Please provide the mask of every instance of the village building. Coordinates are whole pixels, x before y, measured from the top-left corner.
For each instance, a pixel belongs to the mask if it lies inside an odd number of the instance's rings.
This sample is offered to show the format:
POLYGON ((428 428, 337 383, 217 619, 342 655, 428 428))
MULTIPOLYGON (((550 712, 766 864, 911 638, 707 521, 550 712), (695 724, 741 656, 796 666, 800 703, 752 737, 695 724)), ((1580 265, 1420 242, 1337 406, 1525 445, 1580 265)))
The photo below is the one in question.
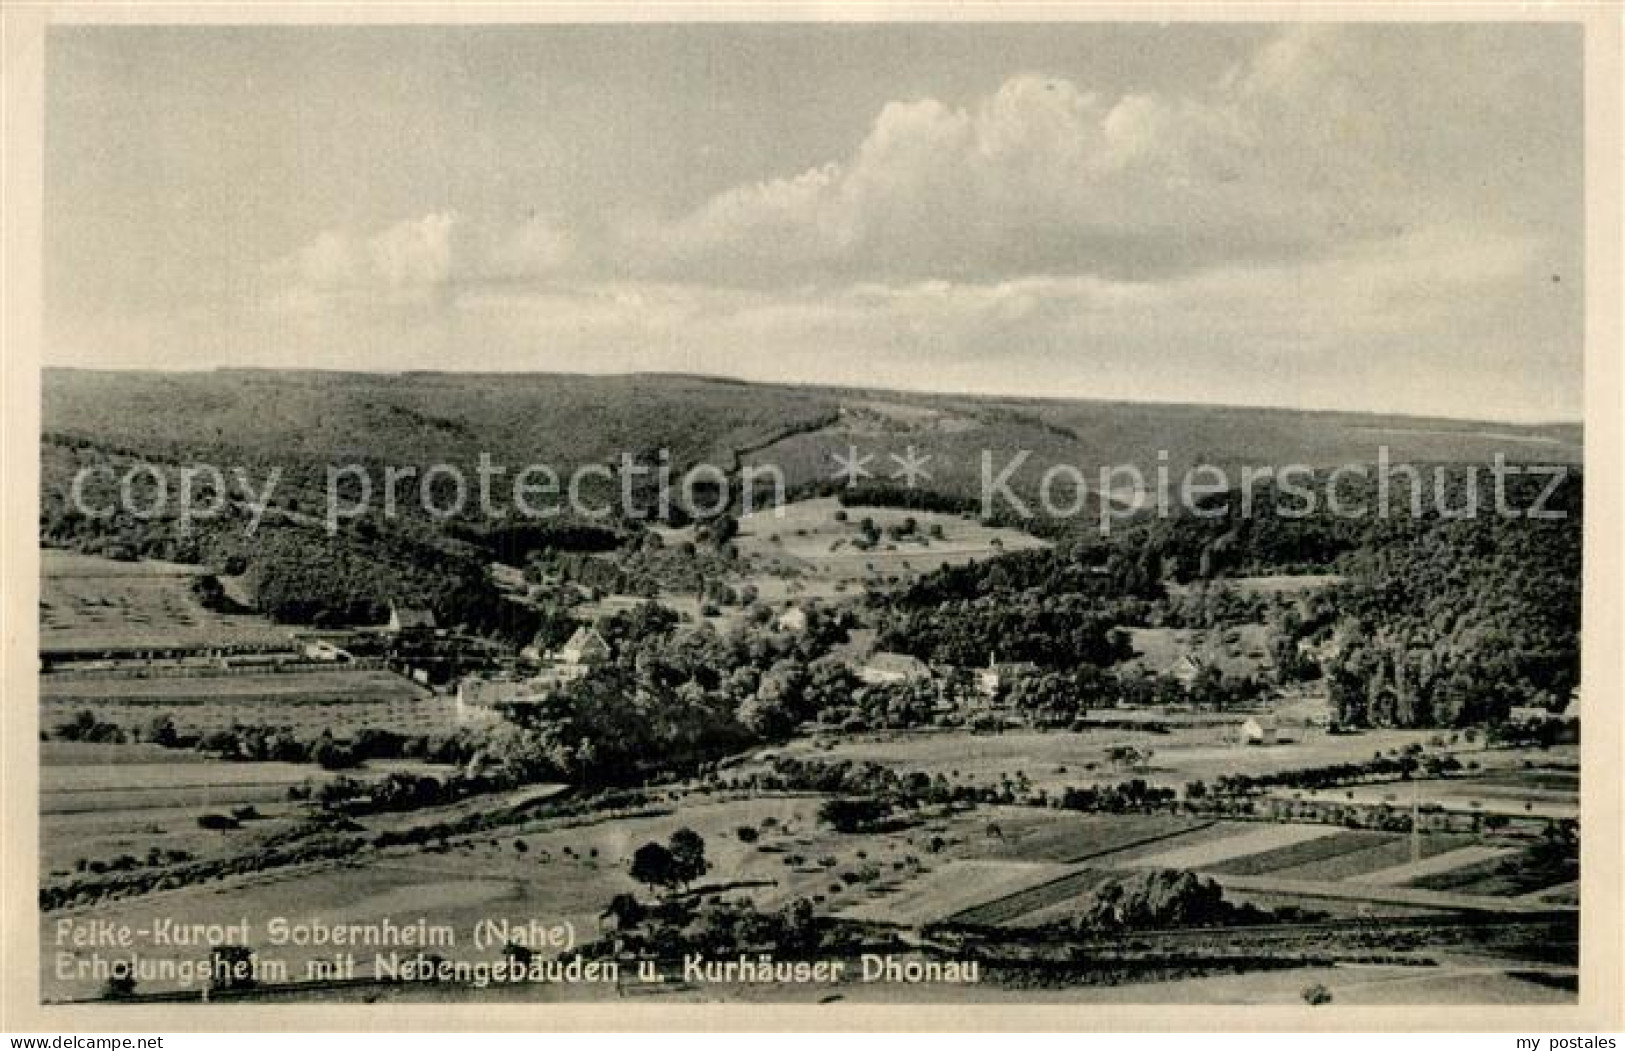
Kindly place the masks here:
POLYGON ((555 664, 578 666, 585 669, 600 665, 610 660, 613 650, 597 629, 589 626, 582 626, 575 631, 560 649, 551 655, 555 664))
POLYGON ((917 658, 908 655, 882 651, 874 653, 857 669, 857 677, 863 682, 873 685, 920 682, 932 680, 932 673, 929 667, 917 658))
POLYGON ((1525 726, 1540 725, 1556 718, 1550 709, 1540 706, 1512 706, 1509 711, 1507 720, 1511 725, 1525 726))
POLYGON ((459 722, 474 723, 489 721, 498 706, 522 706, 542 703, 559 688, 584 678, 595 668, 608 662, 614 656, 610 645, 594 627, 584 626, 578 628, 559 649, 546 655, 545 663, 532 675, 470 676, 459 681, 456 697, 459 722))
POLYGON ((1239 741, 1245 745, 1273 745, 1279 742, 1278 726, 1273 718, 1265 716, 1253 716, 1243 722, 1239 729, 1239 741))
POLYGON ((392 634, 402 634, 432 632, 437 627, 434 614, 426 608, 407 606, 391 603, 390 610, 390 618, 386 630, 392 634))

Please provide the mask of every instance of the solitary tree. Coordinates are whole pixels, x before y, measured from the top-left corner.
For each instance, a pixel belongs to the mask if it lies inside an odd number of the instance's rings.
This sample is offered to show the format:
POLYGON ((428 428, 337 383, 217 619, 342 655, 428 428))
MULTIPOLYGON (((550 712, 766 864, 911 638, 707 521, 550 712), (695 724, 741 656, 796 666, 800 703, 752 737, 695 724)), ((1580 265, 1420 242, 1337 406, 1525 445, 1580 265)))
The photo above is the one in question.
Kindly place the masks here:
POLYGON ((708 868, 703 837, 691 829, 683 828, 673 833, 668 842, 668 850, 673 860, 675 878, 686 887, 706 873, 708 868))
POLYGON ((638 848, 632 856, 629 872, 632 878, 654 890, 671 890, 681 882, 673 853, 660 843, 650 842, 638 848))

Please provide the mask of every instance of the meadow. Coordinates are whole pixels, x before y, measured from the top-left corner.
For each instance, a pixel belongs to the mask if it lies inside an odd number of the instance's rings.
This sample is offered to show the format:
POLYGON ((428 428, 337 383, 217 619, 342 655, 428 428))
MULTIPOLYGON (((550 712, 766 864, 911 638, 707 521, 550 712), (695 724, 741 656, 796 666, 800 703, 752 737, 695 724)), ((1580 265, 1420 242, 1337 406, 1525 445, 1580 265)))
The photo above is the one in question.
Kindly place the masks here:
POLYGON ((890 577, 911 578, 945 565, 958 565, 1008 552, 1048 547, 1047 543, 1017 529, 989 526, 959 515, 878 507, 842 507, 834 497, 801 500, 742 516, 736 543, 746 563, 771 575, 789 574, 809 587, 816 585, 886 583, 890 577), (860 523, 869 518, 883 535, 877 547, 861 551, 854 543, 861 538, 860 523), (916 533, 904 538, 885 537, 885 532, 909 519, 917 523, 916 533), (941 531, 941 537, 931 536, 933 528, 941 531))
POLYGON ((209 676, 159 676, 144 678, 84 673, 40 677, 41 723, 47 730, 88 710, 100 721, 116 724, 128 731, 145 731, 155 718, 167 715, 181 733, 204 733, 237 725, 286 727, 298 734, 318 735, 325 729, 340 737, 366 726, 414 734, 443 731, 455 726, 455 702, 389 671, 340 668, 310 672, 256 673, 209 676))
MULTIPOLYGON (((1370 759, 1374 753, 1428 742, 1437 733, 1423 730, 1382 729, 1353 734, 1329 734, 1316 729, 1287 730, 1281 744, 1250 747, 1233 742, 1234 731, 1216 730, 1213 726, 1170 724, 1164 732, 1118 727, 1079 732, 1015 730, 999 733, 972 733, 965 731, 904 731, 796 741, 780 750, 785 755, 834 761, 873 762, 902 771, 942 774, 952 783, 991 785, 1024 773, 1034 786, 1057 790, 1073 785, 1114 784, 1132 776, 1152 784, 1177 788, 1194 779, 1210 782, 1224 775, 1256 775, 1370 759), (1111 749, 1125 745, 1153 751, 1149 764, 1133 769, 1111 762, 1111 749)), ((1243 716, 1231 716, 1231 723, 1238 724, 1243 716)))
POLYGON ((158 561, 120 561, 65 550, 43 549, 41 555, 39 617, 41 649, 64 648, 256 645, 269 647, 288 643, 288 631, 250 613, 224 613, 206 609, 192 592, 191 585, 204 571, 201 567, 158 561))

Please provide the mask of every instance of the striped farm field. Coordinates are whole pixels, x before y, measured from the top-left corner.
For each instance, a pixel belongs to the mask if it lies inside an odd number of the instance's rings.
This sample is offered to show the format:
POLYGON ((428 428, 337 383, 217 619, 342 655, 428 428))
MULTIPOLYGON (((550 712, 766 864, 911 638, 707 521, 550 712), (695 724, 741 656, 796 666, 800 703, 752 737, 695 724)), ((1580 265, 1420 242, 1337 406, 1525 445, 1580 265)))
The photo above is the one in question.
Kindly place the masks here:
POLYGON ((1498 860, 1513 853, 1511 848, 1470 845, 1430 857, 1369 873, 1353 880, 1358 883, 1386 886, 1406 885, 1425 878, 1498 860))
POLYGON ((1095 869, 1082 869, 1043 883, 959 912, 948 918, 953 922, 984 926, 1005 925, 1029 915, 1084 895, 1115 875, 1111 870, 1095 869))
MULTIPOLYGON (((1125 863, 1130 867, 1165 868, 1208 870, 1233 859, 1246 857, 1338 835, 1342 830, 1333 827, 1312 825, 1273 824, 1238 832, 1227 837, 1179 846, 1125 863)), ((1116 864, 1122 864, 1114 859, 1107 859, 1116 864)))
POLYGON ((1005 835, 994 856, 1026 860, 1074 863, 1138 847, 1147 847, 1203 829, 1213 823, 1175 815, 1072 815, 1068 814, 1034 828, 1013 830, 1005 835))
MULTIPOLYGON (((1337 854, 1276 871, 1272 874, 1295 880, 1320 880, 1335 881, 1356 879, 1360 876, 1407 863, 1411 858, 1412 844, 1409 836, 1398 834, 1381 834, 1385 839, 1367 846, 1363 849, 1337 854)), ((1458 833, 1429 833, 1420 837, 1417 844, 1418 857, 1427 858, 1469 845, 1475 841, 1472 835, 1458 833)))
POLYGON ((1156 840, 1148 840, 1137 845, 1129 845, 1098 859, 1099 864, 1118 869, 1137 867, 1145 860, 1167 852, 1175 847, 1183 848, 1225 840, 1257 828, 1256 824, 1245 822, 1221 821, 1197 825, 1188 831, 1156 840))
POLYGON ((1067 872, 1065 866, 1047 863, 979 859, 951 861, 906 883, 890 896, 863 902, 842 912, 842 916, 849 919, 916 925, 939 921, 987 902, 997 900, 1034 885, 1048 882, 1067 872))
POLYGON ((1367 851, 1385 844, 1394 838, 1392 834, 1367 831, 1347 831, 1320 838, 1295 843, 1275 849, 1233 858, 1210 867, 1209 871, 1217 874, 1238 875, 1258 875, 1284 872, 1315 863, 1367 851))

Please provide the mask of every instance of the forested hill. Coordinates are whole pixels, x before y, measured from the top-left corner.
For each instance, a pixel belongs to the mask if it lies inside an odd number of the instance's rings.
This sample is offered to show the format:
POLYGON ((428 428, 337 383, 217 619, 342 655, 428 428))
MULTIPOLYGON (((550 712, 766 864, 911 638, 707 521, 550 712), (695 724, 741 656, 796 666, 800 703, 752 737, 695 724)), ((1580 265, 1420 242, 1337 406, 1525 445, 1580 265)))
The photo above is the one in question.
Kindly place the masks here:
MULTIPOLYGON (((1024 454, 1026 467, 1009 488, 1029 501, 1044 469, 1064 463, 1087 481, 1104 465, 1137 464, 1153 482, 1158 465, 1319 466, 1372 462, 1383 445, 1396 462, 1487 465, 1498 453, 1509 461, 1572 464, 1582 459, 1578 425, 1528 427, 1339 413, 962 396, 753 384, 691 376, 496 375, 424 373, 398 375, 246 370, 190 373, 51 371, 44 376, 41 537, 49 545, 105 554, 195 562, 245 578, 262 613, 298 623, 376 623, 394 600, 430 605, 444 622, 524 641, 535 631, 534 618, 502 598, 486 570, 493 559, 520 566, 535 548, 598 552, 638 543, 641 513, 605 522, 494 523, 466 515, 448 522, 423 517, 409 482, 401 496, 402 515, 366 514, 332 535, 322 528, 325 469, 354 462, 376 468, 444 463, 473 467, 484 455, 513 475, 527 464, 545 464, 558 472, 666 450, 676 471, 702 461, 730 470, 754 461, 781 468, 792 492, 830 485, 833 456, 857 449, 877 472, 868 488, 841 490, 842 500, 978 515, 983 451, 1003 465, 1024 454), (168 513, 86 516, 69 501, 72 481, 85 467, 116 470, 146 463, 243 469, 261 486, 273 467, 280 473, 271 512, 250 536, 239 504, 217 519, 185 522, 168 513), (886 477, 891 458, 914 448, 924 455, 930 478, 918 489, 904 490, 886 477)), ((1339 568, 1358 554, 1421 541, 1437 524, 1390 525, 1317 514, 1305 520, 1271 513, 1234 521, 1184 515, 1122 528, 1105 543, 1088 509, 1066 520, 1006 522, 1086 546, 1069 565, 1057 556, 996 559, 1001 590, 1074 583, 1087 600, 1061 596, 1048 607, 1001 601, 987 617, 968 617, 959 635, 898 631, 962 658, 1022 616, 1053 626, 1055 635, 1009 653, 1043 661, 1072 652, 1103 660, 1114 652, 1094 592, 1110 584, 1106 613, 1120 622, 1167 580, 1339 568)), ((1463 604, 1497 609, 1485 632, 1435 625, 1447 615, 1433 610, 1423 646, 1440 649, 1440 659, 1418 671, 1400 643, 1378 655, 1375 642, 1361 658, 1388 668, 1397 706, 1412 707, 1413 681, 1455 691, 1422 701, 1437 711, 1481 706, 1447 684, 1455 670, 1505 639, 1522 601, 1451 594, 1463 604)), ((1578 515, 1557 529, 1563 544, 1539 542, 1499 557, 1497 572, 1520 561, 1578 584, 1578 572, 1553 553, 1577 543, 1578 515)), ((1558 696, 1572 677, 1564 654, 1533 658, 1512 677, 1558 696)), ((918 601, 951 601, 977 570, 924 582, 918 601)), ((1544 628, 1532 647, 1566 651, 1544 628)), ((1427 608, 1422 594, 1400 604, 1427 608)))
POLYGON ((704 460, 729 468, 737 457, 777 463, 793 485, 827 480, 831 453, 855 444, 879 455, 913 445, 932 455, 935 489, 968 495, 979 476, 981 451, 993 450, 1000 464, 1020 449, 1032 452, 1026 476, 1051 463, 1070 463, 1091 476, 1102 465, 1132 463, 1152 472, 1163 449, 1173 471, 1193 462, 1324 466, 1374 460, 1381 445, 1397 460, 1488 463, 1497 452, 1513 461, 1580 462, 1582 431, 1577 424, 1526 426, 1365 414, 1073 400, 992 398, 765 384, 667 374, 609 376, 451 373, 372 374, 304 371, 112 372, 54 369, 43 377, 43 429, 48 437, 158 458, 274 462, 293 472, 302 464, 362 462, 404 464, 473 463, 482 452, 499 464, 546 463, 563 471, 665 448, 679 467, 704 460))

